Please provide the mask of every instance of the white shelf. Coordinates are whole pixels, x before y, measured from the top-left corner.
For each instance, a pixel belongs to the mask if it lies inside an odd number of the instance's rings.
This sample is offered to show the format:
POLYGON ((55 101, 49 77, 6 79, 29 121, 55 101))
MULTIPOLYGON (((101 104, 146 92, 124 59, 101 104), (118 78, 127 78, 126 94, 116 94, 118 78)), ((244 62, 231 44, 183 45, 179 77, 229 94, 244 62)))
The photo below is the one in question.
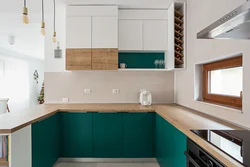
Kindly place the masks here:
POLYGON ((118 71, 150 71, 154 72, 165 71, 171 71, 167 69, 118 69, 118 71))

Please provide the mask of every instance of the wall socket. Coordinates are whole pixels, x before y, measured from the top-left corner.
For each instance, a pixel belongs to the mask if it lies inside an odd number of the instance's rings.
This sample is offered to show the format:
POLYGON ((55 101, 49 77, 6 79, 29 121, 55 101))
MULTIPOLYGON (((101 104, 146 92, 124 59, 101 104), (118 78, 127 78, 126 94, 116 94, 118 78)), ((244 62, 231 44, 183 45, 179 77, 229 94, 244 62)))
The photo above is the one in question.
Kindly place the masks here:
POLYGON ((92 93, 92 90, 90 89, 86 89, 85 88, 84 93, 88 94, 92 93))
POLYGON ((69 98, 62 98, 62 102, 64 103, 68 103, 69 102, 69 98))
POLYGON ((114 89, 112 90, 113 94, 119 94, 120 92, 120 90, 118 89, 114 89))

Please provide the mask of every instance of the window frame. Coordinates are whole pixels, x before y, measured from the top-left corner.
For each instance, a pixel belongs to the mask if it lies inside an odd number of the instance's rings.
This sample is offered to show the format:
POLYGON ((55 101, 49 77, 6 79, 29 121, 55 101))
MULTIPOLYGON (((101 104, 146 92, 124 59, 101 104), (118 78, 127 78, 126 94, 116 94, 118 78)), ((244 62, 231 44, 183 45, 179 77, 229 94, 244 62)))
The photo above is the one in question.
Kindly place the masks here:
POLYGON ((212 103, 220 105, 238 109, 242 109, 242 93, 240 97, 239 97, 227 95, 213 94, 209 93, 210 81, 211 75, 210 71, 238 67, 242 67, 242 55, 239 56, 227 59, 214 62, 205 64, 203 64, 203 95, 202 93, 203 101, 205 102, 212 103))

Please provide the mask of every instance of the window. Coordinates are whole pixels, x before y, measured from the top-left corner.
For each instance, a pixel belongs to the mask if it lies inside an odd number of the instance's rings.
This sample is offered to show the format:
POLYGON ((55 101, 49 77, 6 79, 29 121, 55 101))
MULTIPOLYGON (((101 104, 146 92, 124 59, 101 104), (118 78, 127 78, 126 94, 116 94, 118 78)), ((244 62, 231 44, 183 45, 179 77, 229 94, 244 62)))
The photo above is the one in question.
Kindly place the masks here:
POLYGON ((242 93, 243 77, 242 60, 242 56, 237 56, 239 57, 236 57, 211 63, 205 64, 203 66, 203 101, 222 105, 235 108, 241 109, 242 107, 242 93))

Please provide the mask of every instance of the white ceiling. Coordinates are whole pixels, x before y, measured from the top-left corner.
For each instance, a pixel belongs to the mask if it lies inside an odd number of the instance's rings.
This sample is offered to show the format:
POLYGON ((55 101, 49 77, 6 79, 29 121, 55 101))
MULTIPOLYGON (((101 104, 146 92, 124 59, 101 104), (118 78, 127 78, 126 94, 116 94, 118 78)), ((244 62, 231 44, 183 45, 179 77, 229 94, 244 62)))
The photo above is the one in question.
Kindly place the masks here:
POLYGON ((16 25, 10 24, 0 25, 0 47, 3 48, 17 52, 37 59, 44 59, 44 38, 40 33, 40 24, 38 23, 33 23, 26 25, 25 25, 21 23, 16 25), (12 36, 15 38, 15 44, 13 45, 12 46, 9 42, 9 37, 12 36))

